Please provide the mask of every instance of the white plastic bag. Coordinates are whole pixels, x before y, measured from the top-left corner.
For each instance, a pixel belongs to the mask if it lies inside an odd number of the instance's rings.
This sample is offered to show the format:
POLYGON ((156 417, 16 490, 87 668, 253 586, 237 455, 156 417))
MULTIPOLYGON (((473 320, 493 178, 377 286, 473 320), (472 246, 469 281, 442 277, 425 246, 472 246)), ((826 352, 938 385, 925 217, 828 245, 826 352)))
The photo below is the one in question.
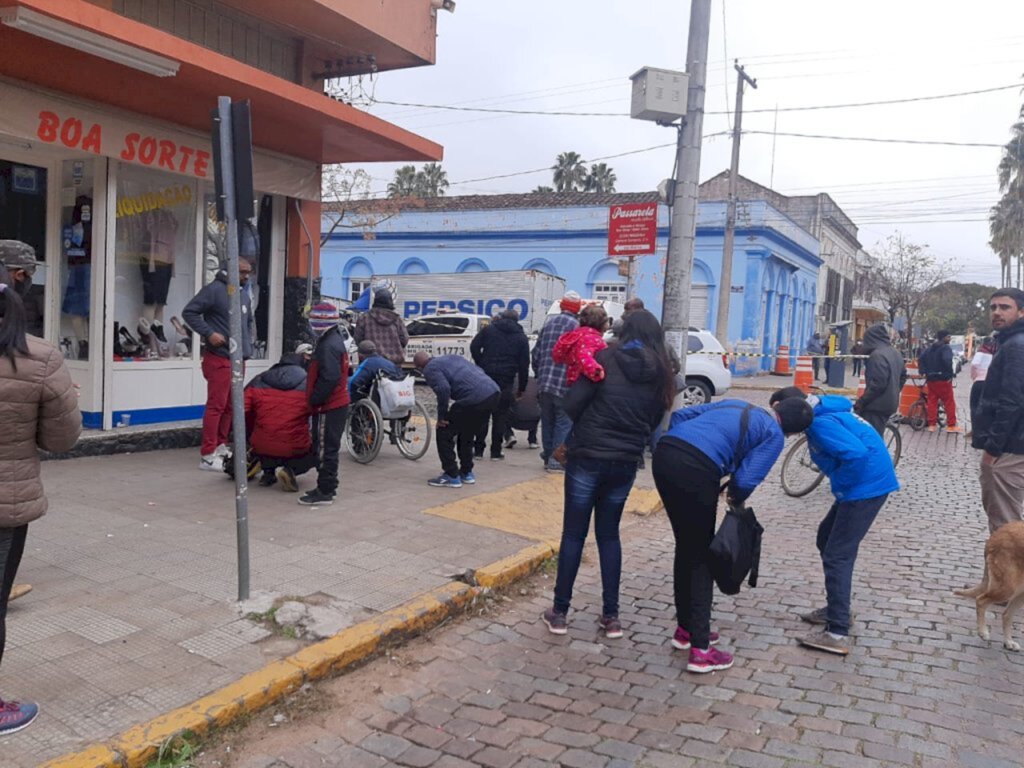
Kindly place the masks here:
POLYGON ((378 390, 380 401, 380 409, 383 416, 388 419, 404 418, 408 415, 415 404, 414 377, 411 375, 400 381, 384 378, 380 380, 378 390))

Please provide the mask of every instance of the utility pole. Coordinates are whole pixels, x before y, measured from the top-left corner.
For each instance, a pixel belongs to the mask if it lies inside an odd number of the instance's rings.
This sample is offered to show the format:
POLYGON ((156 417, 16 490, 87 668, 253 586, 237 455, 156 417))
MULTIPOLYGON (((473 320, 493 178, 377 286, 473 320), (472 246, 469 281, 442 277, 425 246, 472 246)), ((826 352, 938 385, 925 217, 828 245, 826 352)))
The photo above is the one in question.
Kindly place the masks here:
POLYGON ((717 339, 724 347, 728 348, 728 331, 737 203, 738 170, 740 150, 744 87, 745 83, 749 83, 752 88, 757 88, 756 80, 749 77, 742 66, 735 62, 734 67, 738 74, 737 81, 736 107, 732 143, 731 165, 728 186, 728 195, 718 302, 715 332, 717 339))
MULTIPOLYGON (((690 289, 695 246, 700 162, 711 7, 711 0, 691 0, 686 72, 688 76, 687 113, 678 134, 675 176, 675 189, 672 205, 664 289, 662 322, 668 346, 676 350, 681 364, 681 374, 685 375, 687 330, 689 325, 690 289)), ((673 410, 686 404, 683 395, 677 395, 673 410)))

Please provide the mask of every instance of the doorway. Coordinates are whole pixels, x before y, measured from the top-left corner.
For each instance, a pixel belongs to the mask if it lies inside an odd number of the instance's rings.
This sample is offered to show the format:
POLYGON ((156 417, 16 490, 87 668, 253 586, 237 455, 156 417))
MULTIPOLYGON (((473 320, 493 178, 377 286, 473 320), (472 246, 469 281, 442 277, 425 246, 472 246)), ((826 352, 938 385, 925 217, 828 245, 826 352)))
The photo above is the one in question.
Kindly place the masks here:
POLYGON ((28 244, 35 250, 37 265, 33 275, 27 276, 31 281, 30 287, 22 294, 26 309, 28 334, 44 337, 44 320, 46 312, 45 288, 47 275, 46 250, 47 168, 4 160, 0 160, 0 239, 18 240, 28 244))

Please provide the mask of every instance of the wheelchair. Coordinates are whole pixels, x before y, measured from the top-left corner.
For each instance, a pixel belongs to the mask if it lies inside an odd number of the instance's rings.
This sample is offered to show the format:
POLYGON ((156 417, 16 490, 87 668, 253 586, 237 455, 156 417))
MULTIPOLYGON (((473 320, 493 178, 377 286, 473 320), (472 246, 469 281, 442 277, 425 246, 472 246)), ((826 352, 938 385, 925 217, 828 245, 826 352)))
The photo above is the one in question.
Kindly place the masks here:
POLYGON ((417 402, 402 415, 390 414, 387 418, 383 415, 380 405, 379 386, 382 379, 389 377, 382 371, 371 384, 367 396, 350 405, 344 436, 345 446, 353 460, 365 465, 377 457, 386 439, 395 445, 404 457, 414 461, 424 457, 430 445, 432 433, 431 421, 424 406, 417 402))

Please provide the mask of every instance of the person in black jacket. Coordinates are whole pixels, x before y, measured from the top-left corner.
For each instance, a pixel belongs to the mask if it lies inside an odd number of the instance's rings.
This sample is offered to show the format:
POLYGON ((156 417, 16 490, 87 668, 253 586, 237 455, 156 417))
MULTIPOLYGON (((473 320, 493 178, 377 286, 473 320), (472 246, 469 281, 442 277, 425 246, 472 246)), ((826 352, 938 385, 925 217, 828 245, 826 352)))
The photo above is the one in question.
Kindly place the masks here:
POLYGON ((300 497, 297 503, 307 506, 329 505, 333 503, 339 482, 338 475, 340 445, 345 426, 348 407, 350 400, 347 383, 349 366, 346 345, 339 326, 340 317, 337 308, 327 302, 313 306, 308 317, 310 326, 318 338, 310 362, 307 380, 307 396, 313 415, 314 446, 318 459, 317 487, 300 497))
POLYGON ((949 343, 951 334, 947 331, 941 330, 937 333, 935 342, 920 354, 919 361, 919 371, 927 380, 927 418, 929 431, 933 432, 937 429, 938 403, 942 401, 947 417, 947 432, 963 432, 962 428, 957 425, 956 406, 952 381, 954 376, 953 365, 953 353, 949 343))
POLYGON ((1016 288, 1004 288, 994 293, 990 300, 991 325, 998 334, 999 344, 987 372, 973 429, 972 446, 983 451, 980 469, 982 500, 991 532, 1009 522, 1021 520, 1024 507, 1024 291, 1016 288))
MULTIPOLYGON (((500 392, 498 405, 490 419, 492 423, 490 456, 492 460, 503 460, 502 441, 513 404, 517 398, 522 396, 529 375, 530 353, 528 340, 519 322, 518 311, 510 309, 502 312, 497 319, 478 332, 471 342, 470 349, 473 360, 499 387, 500 392), (519 384, 516 391, 517 376, 519 384)), ((485 421, 476 436, 474 456, 482 457, 486 441, 488 423, 485 421)))
POLYGON ((597 354, 596 358, 605 370, 605 379, 599 383, 582 376, 569 391, 563 404, 574 424, 567 446, 563 523, 553 606, 541 615, 551 634, 565 634, 573 590, 592 513, 602 575, 602 613, 598 622, 609 639, 623 636, 619 615, 619 588, 621 573, 621 550, 619 522, 649 436, 673 401, 675 383, 661 328, 656 318, 646 310, 639 310, 626 317, 619 342, 597 354))
POLYGON ((883 323, 879 323, 868 329, 860 343, 864 353, 869 355, 865 367, 865 392, 854 404, 854 411, 866 421, 881 435, 889 419, 898 409, 901 390, 907 379, 906 367, 901 355, 892 347, 889 327, 883 323))

